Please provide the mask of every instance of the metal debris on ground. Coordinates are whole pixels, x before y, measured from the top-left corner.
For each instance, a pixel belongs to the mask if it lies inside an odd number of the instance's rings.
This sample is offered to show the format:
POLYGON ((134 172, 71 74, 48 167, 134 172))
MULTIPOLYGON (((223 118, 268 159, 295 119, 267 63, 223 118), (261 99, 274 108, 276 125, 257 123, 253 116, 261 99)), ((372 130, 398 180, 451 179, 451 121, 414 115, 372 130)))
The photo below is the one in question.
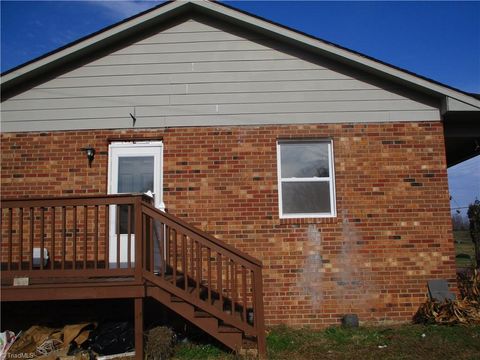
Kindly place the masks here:
POLYGON ((470 274, 467 273, 459 276, 459 288, 462 300, 451 300, 447 299, 441 302, 431 299, 421 305, 414 317, 414 323, 433 324, 443 324, 447 325, 462 324, 480 324, 480 274, 477 269, 473 269, 470 274))

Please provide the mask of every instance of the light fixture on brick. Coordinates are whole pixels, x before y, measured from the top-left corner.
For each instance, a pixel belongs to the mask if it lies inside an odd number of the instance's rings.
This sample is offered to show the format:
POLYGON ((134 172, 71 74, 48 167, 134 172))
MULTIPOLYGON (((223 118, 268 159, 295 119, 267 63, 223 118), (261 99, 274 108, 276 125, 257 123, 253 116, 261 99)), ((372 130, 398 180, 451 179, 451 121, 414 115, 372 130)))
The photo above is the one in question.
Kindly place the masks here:
POLYGON ((89 167, 91 167, 91 164, 94 159, 95 153, 95 149, 90 145, 87 146, 87 147, 79 149, 82 151, 85 151, 88 161, 89 167))

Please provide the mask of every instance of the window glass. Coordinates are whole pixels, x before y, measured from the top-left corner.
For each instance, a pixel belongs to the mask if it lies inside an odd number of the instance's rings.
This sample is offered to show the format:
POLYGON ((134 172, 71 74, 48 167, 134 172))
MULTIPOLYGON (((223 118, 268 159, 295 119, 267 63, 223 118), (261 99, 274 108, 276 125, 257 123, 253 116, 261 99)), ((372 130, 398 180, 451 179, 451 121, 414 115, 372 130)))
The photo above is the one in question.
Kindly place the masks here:
POLYGON ((282 178, 287 177, 297 177, 301 178, 308 177, 329 177, 328 147, 328 143, 285 143, 281 144, 281 174, 282 178))
POLYGON ((330 213, 331 209, 330 204, 330 197, 329 182, 284 182, 282 185, 283 210, 284 214, 301 213, 330 213))
POLYGON ((145 156, 143 157, 119 157, 118 162, 118 193, 135 193, 146 192, 149 190, 153 192, 153 188, 154 176, 153 172, 154 168, 154 156, 145 156))

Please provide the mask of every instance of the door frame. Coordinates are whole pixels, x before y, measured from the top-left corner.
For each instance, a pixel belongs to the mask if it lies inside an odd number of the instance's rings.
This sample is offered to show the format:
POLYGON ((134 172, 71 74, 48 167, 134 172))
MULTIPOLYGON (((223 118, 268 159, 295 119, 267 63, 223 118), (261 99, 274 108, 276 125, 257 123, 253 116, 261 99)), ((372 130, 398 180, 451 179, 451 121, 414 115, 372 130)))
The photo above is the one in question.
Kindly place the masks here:
MULTIPOLYGON (((107 194, 118 194, 118 157, 154 156, 154 178, 152 191, 154 192, 154 206, 163 211, 165 210, 165 205, 163 201, 163 141, 127 141, 123 142, 113 142, 109 144, 108 151, 108 173, 107 194)), ((117 253, 117 247, 116 243, 117 239, 116 228, 116 206, 111 204, 109 214, 109 229, 110 237, 109 241, 110 245, 109 258, 108 260, 111 266, 116 263, 117 253)), ((120 260, 121 266, 127 262, 127 234, 120 234, 120 260)), ((131 259, 132 267, 134 264, 135 238, 134 234, 131 234, 131 259)))

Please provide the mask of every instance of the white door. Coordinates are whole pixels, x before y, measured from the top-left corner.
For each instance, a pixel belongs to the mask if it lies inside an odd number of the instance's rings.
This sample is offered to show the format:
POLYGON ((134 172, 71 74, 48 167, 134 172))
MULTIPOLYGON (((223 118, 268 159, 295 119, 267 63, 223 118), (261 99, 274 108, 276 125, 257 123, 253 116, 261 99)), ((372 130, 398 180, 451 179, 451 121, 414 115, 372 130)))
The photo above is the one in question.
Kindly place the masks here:
MULTIPOLYGON (((163 147, 162 142, 120 142, 116 143, 111 143, 109 147, 109 179, 108 194, 133 193, 145 193, 149 192, 153 193, 155 207, 164 210, 162 199, 162 163, 163 147)), ((109 262, 111 268, 115 268, 117 264, 117 231, 119 228, 120 238, 120 267, 128 267, 128 206, 110 206, 110 225, 109 262), (119 224, 116 223, 118 209, 119 224)), ((132 266, 133 266, 135 257, 134 216, 133 211, 130 211, 131 216, 130 227, 131 234, 130 239, 131 243, 130 256, 132 266)))

